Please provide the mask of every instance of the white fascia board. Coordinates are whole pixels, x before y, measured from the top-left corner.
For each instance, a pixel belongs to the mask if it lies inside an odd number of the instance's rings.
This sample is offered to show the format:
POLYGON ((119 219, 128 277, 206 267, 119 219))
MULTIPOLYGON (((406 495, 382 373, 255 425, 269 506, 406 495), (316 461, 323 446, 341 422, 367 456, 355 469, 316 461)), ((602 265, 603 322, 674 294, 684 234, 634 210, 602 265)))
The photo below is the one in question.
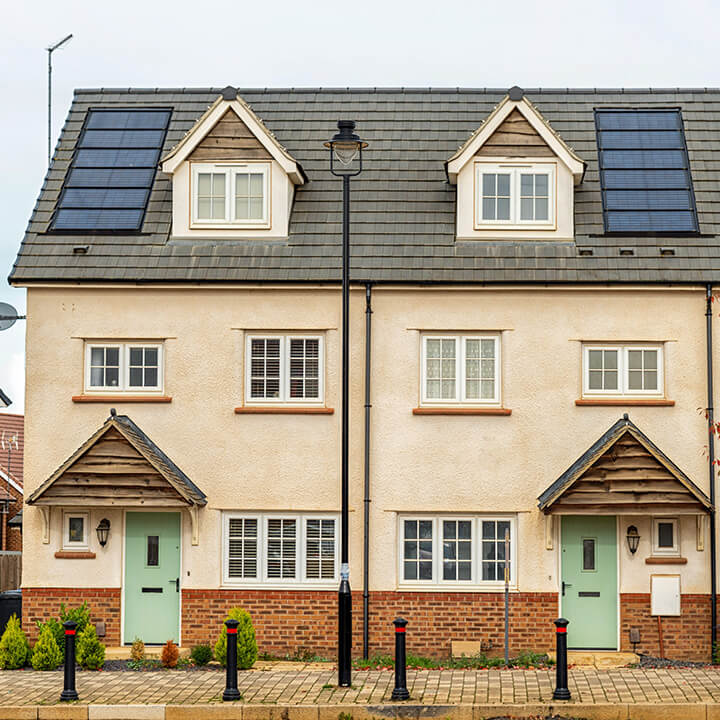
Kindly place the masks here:
POLYGON ((8 483, 17 491, 24 496, 24 491, 22 487, 18 483, 8 476, 6 472, 0 469, 0 476, 4 481, 8 483))
POLYGON ((579 158, 569 151, 566 145, 554 134, 524 96, 520 101, 512 101, 507 98, 499 105, 474 137, 447 162, 447 170, 449 181, 455 185, 460 170, 469 162, 509 115, 516 109, 520 112, 561 161, 566 165, 573 175, 575 184, 579 184, 584 172, 584 164, 579 158))
POLYGON ((284 149, 269 135, 267 130, 258 120, 252 111, 243 103, 236 99, 230 101, 220 100, 207 112, 205 116, 190 132, 161 162, 162 171, 172 175, 178 167, 185 160, 225 114, 228 109, 232 109, 289 177, 295 185, 304 185, 304 179, 298 165, 284 149))

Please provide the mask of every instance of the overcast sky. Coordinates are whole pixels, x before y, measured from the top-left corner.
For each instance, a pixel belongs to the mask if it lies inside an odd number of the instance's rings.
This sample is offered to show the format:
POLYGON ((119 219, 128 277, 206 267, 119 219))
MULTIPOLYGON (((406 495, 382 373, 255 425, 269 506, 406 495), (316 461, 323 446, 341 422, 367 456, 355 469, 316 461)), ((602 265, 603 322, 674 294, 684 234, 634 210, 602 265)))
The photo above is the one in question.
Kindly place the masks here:
MULTIPOLYGON (((60 0, 3 4, 0 28, 0 187, 0 299, 25 310, 25 290, 9 288, 6 281, 46 169, 47 47, 71 32, 75 38, 54 56, 53 144, 62 124, 75 87, 226 86, 371 86, 570 87, 717 87, 720 77, 717 29, 720 25, 720 3, 716 0, 593 0, 515 0, 511 2, 399 0, 272 2, 157 0, 125 0, 118 2, 60 0)), ((0 334, 0 386, 14 401, 9 411, 24 412, 24 321, 0 334)))

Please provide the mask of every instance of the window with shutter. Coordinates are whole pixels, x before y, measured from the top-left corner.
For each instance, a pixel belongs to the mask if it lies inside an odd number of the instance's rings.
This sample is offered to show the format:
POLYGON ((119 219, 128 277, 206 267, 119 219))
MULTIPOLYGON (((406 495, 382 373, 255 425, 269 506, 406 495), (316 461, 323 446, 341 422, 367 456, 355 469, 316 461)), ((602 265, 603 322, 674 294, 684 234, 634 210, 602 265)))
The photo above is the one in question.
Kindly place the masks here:
POLYGON ((297 549, 297 519, 267 518, 267 565, 266 572, 268 579, 296 579, 297 549))
POLYGON ((258 578, 258 518, 229 518, 228 525, 228 566, 227 573, 229 578, 258 578))
POLYGON ((306 549, 305 558, 305 570, 307 579, 334 579, 336 572, 335 534, 335 519, 307 518, 305 528, 305 545, 306 549))

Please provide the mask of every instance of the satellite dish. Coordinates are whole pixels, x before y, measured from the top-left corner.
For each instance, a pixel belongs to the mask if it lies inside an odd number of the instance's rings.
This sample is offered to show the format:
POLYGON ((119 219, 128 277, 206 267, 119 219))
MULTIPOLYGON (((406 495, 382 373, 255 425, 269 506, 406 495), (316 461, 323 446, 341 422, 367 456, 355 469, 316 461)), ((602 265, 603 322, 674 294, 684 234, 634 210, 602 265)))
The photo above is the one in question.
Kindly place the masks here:
POLYGON ((21 319, 16 310, 11 304, 0 302, 0 331, 6 330, 13 326, 17 319, 21 319))

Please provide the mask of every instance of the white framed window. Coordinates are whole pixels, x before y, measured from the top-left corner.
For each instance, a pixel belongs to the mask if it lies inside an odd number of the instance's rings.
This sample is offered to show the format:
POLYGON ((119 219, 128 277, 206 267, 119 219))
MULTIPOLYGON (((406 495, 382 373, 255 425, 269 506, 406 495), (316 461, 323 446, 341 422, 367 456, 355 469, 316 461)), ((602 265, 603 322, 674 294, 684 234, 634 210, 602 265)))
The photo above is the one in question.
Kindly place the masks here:
POLYGON ((63 513, 63 549, 68 550, 87 551, 89 548, 88 535, 88 524, 89 520, 88 513, 67 511, 63 513))
POLYGON ((680 555, 680 547, 678 531, 678 522, 676 518, 653 518, 652 528, 653 536, 653 555, 680 555))
POLYGON ((141 393, 163 391, 163 345, 159 343, 87 343, 85 353, 85 391, 90 392, 120 392, 141 393))
POLYGON ((660 396, 664 395, 663 364, 663 350, 661 346, 614 346, 584 345, 583 350, 583 394, 587 396, 599 395, 660 396))
POLYGON ((455 587, 462 585, 495 588, 504 587, 505 560, 505 532, 509 532, 509 554, 508 559, 509 581, 511 585, 516 585, 516 518, 509 516, 401 516, 398 523, 399 563, 399 586, 455 587))
POLYGON ((421 399, 423 404, 449 404, 496 405, 500 403, 500 335, 423 335, 422 340, 422 379, 421 399))
POLYGON ((191 177, 191 217, 193 225, 199 226, 268 227, 270 223, 270 183, 271 165, 267 162, 209 163, 193 163, 191 177))
POLYGON ((223 580, 225 584, 276 585, 280 586, 302 584, 334 586, 339 577, 339 517, 335 515, 280 513, 240 513, 228 512, 224 514, 223 531, 223 580))
POLYGON ((519 227, 534 226, 550 227, 554 225, 556 197, 555 186, 556 168, 554 163, 495 163, 475 162, 475 224, 477 230, 489 226, 519 227))
POLYGON ((322 403, 324 399, 324 345, 322 336, 269 336, 251 335, 247 337, 246 352, 246 370, 245 395, 247 404, 280 403, 293 403, 316 404, 322 403))

